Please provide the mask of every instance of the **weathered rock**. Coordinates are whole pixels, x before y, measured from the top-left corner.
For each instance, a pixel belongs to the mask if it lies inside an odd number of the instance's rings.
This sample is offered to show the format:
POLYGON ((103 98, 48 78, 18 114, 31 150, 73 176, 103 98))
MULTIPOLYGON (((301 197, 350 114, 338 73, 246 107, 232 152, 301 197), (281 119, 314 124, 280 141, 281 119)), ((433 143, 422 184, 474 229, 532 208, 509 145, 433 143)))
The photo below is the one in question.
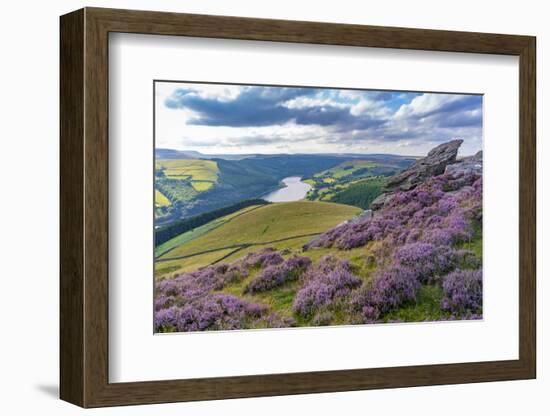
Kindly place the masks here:
POLYGON ((475 155, 460 159, 455 163, 447 166, 444 173, 455 174, 477 174, 482 175, 483 171, 483 158, 482 151, 478 151, 475 155))
POLYGON ((464 140, 454 140, 440 145, 431 150, 426 157, 418 160, 408 168, 390 178, 383 189, 387 192, 391 192, 399 190, 407 191, 413 189, 419 184, 424 182, 427 178, 444 173, 446 166, 455 162, 458 150, 464 140))
POLYGON ((456 162, 458 150, 463 141, 459 139, 444 143, 432 149, 426 157, 418 160, 405 170, 389 178, 383 190, 383 193, 372 202, 370 208, 373 210, 377 210, 383 207, 396 191, 407 191, 413 189, 430 177, 443 174, 448 166, 456 162))
POLYGON ((391 198, 393 194, 394 193, 383 193, 380 195, 372 201, 370 207, 372 211, 374 211, 378 210, 384 206, 391 198))

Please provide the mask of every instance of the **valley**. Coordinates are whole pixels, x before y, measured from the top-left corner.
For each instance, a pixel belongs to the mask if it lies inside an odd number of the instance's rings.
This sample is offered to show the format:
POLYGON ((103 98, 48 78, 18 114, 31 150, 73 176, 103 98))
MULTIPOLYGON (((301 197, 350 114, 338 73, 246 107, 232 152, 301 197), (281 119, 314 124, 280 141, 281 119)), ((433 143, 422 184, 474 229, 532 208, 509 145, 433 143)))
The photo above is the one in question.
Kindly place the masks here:
MULTIPOLYGON (((347 187, 360 179, 388 176, 411 164, 415 159, 393 155, 341 155, 337 154, 279 155, 251 155, 245 156, 219 155, 208 159, 197 153, 163 150, 157 156, 170 156, 172 159, 157 159, 155 166, 155 225, 164 226, 176 221, 231 205, 243 200, 265 197, 286 187, 283 181, 296 177, 302 178, 302 185, 295 184, 291 187, 311 190, 308 199, 329 201, 328 196, 320 198, 325 193, 334 193, 347 187)), ((288 189, 281 194, 288 194, 288 189)), ((294 199, 286 197, 286 201, 294 199)))
POLYGON ((198 214, 161 226, 157 231, 158 236, 164 235, 155 248, 155 330, 159 332, 401 322, 465 319, 479 319, 481 312, 482 217, 481 210, 481 154, 463 160, 455 160, 460 140, 436 148, 422 159, 387 156, 255 156, 249 159, 179 159, 158 163, 161 170, 159 192, 171 195, 162 185, 164 180, 189 181, 211 181, 211 187, 186 199, 164 201, 157 193, 156 208, 178 205, 198 214), (257 199, 240 199, 234 204, 211 210, 199 205, 209 195, 223 195, 231 189, 227 184, 240 185, 238 194, 257 199))

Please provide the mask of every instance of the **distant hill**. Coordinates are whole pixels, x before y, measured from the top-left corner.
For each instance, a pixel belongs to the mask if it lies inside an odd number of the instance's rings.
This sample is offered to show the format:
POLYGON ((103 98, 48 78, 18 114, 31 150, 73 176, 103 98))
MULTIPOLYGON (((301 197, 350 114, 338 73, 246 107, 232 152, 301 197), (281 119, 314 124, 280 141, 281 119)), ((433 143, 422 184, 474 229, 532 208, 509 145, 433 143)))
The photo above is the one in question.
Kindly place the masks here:
POLYGON ((397 160, 414 162, 419 157, 397 155, 393 154, 373 153, 367 153, 363 154, 357 153, 322 153, 312 154, 308 153, 284 154, 261 154, 257 153, 243 154, 205 154, 198 151, 190 150, 180 150, 164 148, 159 148, 155 149, 155 160, 168 159, 218 159, 231 160, 254 159, 265 159, 281 157, 333 157, 345 160, 354 159, 358 159, 378 161, 399 161, 397 160))
POLYGON ((183 151, 171 149, 157 148, 155 151, 155 156, 156 160, 169 159, 196 159, 205 158, 204 155, 199 152, 190 150, 188 151, 183 151))
POLYGON ((258 198, 280 187, 282 178, 293 176, 299 176, 303 178, 312 178, 319 173, 326 171, 349 161, 365 164, 364 168, 355 171, 348 170, 342 175, 354 173, 353 179, 357 180, 364 176, 371 176, 392 174, 410 165, 415 160, 396 155, 318 154, 277 154, 267 155, 261 154, 239 155, 205 155, 196 151, 165 149, 156 149, 156 158, 155 187, 159 195, 167 199, 163 205, 157 200, 156 215, 156 225, 165 225, 177 220, 221 208, 248 199, 258 198))
POLYGON ((156 148, 155 151, 155 156, 156 160, 179 159, 214 159, 237 160, 241 160, 239 159, 254 157, 260 155, 252 154, 204 154, 200 152, 192 150, 179 150, 163 148, 156 148))

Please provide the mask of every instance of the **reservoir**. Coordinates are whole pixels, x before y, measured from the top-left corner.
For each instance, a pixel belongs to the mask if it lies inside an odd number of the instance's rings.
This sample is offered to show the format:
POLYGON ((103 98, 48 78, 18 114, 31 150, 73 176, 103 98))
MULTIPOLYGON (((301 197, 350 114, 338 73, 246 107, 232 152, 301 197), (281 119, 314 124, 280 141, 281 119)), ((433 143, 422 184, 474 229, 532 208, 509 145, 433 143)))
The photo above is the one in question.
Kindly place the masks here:
POLYGON ((312 188, 310 184, 301 181, 301 177, 294 176, 285 178, 282 181, 285 186, 284 188, 281 188, 263 196, 262 199, 271 202, 284 202, 297 201, 303 199, 306 195, 308 191, 312 188))

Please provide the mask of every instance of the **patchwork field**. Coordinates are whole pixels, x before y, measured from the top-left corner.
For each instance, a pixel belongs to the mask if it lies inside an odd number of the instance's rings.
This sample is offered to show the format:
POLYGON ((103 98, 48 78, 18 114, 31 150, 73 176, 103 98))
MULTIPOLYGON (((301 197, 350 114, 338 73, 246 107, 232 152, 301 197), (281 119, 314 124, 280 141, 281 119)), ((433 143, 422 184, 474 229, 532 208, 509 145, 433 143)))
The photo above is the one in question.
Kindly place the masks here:
POLYGON ((179 216, 181 207, 189 204, 203 192, 210 190, 217 183, 219 176, 219 169, 216 161, 209 160, 189 159, 168 159, 166 160, 157 160, 155 164, 155 216, 158 220, 167 219, 179 216))
POLYGON ((372 161, 362 160, 354 160, 352 161, 346 161, 335 167, 319 173, 313 176, 324 178, 323 180, 328 183, 334 182, 336 179, 340 179, 344 177, 353 175, 357 171, 360 169, 369 168, 373 168, 380 165, 377 163, 372 161))
POLYGON ((189 179, 197 181, 205 181, 216 182, 219 170, 216 162, 211 160, 193 159, 170 159, 168 160, 157 160, 155 168, 157 170, 163 171, 165 177, 175 179, 189 179))
POLYGON ((368 209, 372 201, 379 195, 388 175, 397 171, 400 167, 387 162, 383 163, 367 160, 355 160, 342 163, 337 166, 314 175, 310 178, 303 180, 312 186, 312 189, 308 192, 307 199, 313 201, 320 201, 335 202, 359 207, 363 209, 368 209))

